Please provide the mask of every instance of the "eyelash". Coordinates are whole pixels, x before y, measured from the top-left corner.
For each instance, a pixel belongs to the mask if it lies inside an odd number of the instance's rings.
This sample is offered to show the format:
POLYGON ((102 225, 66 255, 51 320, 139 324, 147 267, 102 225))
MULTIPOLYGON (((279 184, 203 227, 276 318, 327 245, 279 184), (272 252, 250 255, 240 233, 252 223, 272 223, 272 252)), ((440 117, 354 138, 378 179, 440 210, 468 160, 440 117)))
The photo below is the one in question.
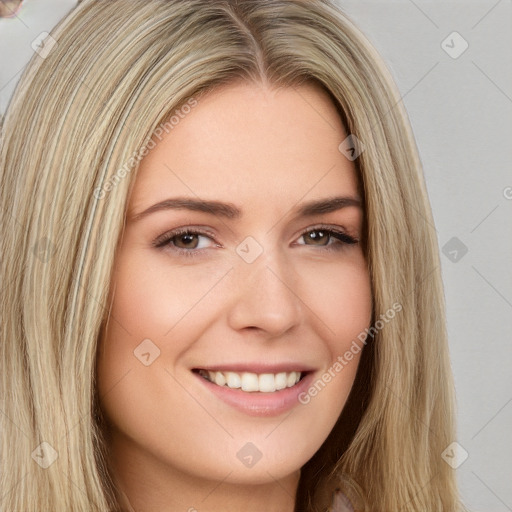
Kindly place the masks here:
MULTIPOLYGON (((172 251, 187 257, 195 257, 200 256, 201 249, 185 249, 177 247, 171 245, 171 241, 176 238, 183 235, 196 235, 205 236, 215 241, 213 235, 206 231, 198 230, 191 228, 175 229, 174 231, 163 234, 156 239, 151 243, 155 247, 163 250, 168 246, 172 251)), ((359 240, 341 231, 325 226, 314 226, 316 227, 306 229, 300 233, 299 238, 309 233, 320 231, 329 236, 329 242, 334 238, 339 242, 330 244, 323 246, 316 246, 328 251, 339 251, 345 249, 347 245, 353 245, 358 244, 359 240)), ((308 244, 298 244, 301 245, 308 246, 308 244)), ((310 246, 315 247, 315 245, 310 246)))

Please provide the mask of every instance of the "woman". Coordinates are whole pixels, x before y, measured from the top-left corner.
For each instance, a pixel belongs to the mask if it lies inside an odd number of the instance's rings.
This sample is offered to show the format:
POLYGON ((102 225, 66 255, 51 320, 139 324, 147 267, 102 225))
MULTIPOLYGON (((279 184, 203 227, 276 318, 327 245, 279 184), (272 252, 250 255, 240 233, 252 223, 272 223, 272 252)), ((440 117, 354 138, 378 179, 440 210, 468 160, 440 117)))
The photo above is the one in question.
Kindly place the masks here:
POLYGON ((175 510, 386 511, 461 511, 453 470, 440 457, 454 438, 453 405, 436 237, 414 140, 397 91, 375 51, 344 15, 327 1, 85 0, 58 26, 26 70, 8 110, 3 127, 1 154, 4 293, 2 355, 2 510, 39 511, 175 510))

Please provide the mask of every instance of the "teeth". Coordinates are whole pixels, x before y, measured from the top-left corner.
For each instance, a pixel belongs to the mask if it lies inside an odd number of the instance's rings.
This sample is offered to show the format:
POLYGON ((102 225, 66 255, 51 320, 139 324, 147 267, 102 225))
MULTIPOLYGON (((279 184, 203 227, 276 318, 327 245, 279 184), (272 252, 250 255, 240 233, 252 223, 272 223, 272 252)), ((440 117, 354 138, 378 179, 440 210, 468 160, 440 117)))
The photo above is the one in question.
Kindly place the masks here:
POLYGON ((220 386, 224 386, 226 383, 226 379, 223 373, 219 372, 215 372, 215 378, 214 382, 218 385, 220 386))
POLYGON ((259 385, 258 378, 257 374, 251 373, 243 373, 241 377, 241 387, 243 391, 250 392, 254 392, 259 391, 259 385))
POLYGON ((232 372, 227 372, 225 373, 227 384, 227 386, 233 389, 236 389, 241 388, 241 379, 239 375, 239 374, 232 372))
MULTIPOLYGON (((296 372, 292 372, 288 374, 287 375, 287 387, 291 387, 292 386, 297 382, 298 382, 296 372)), ((300 374, 299 377, 300 379, 300 374)))
POLYGON ((276 390, 280 390, 286 388, 287 386, 287 377, 285 372, 281 372, 283 373, 276 374, 275 377, 275 384, 276 390))
POLYGON ((276 374, 258 374, 246 372, 240 374, 235 372, 226 372, 199 370, 199 374, 208 380, 220 386, 225 386, 234 389, 241 389, 246 392, 263 392, 268 393, 278 391, 293 386, 298 383, 301 377, 301 372, 296 371, 288 372, 283 372, 276 374))
POLYGON ((259 377, 259 391, 262 392, 273 392, 276 390, 275 379, 274 375, 272 374, 261 374, 259 377))

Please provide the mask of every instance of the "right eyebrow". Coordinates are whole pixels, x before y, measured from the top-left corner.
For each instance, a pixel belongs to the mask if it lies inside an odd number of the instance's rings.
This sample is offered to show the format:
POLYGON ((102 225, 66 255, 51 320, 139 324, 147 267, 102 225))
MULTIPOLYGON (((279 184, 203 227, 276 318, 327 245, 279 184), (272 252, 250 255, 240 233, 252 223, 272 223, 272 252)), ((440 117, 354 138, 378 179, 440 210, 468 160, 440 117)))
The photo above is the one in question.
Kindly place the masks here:
MULTIPOLYGON (((207 213, 224 217, 230 219, 239 219, 242 215, 242 210, 233 204, 214 200, 205 200, 182 197, 170 198, 157 203, 149 207, 145 210, 137 214, 132 215, 130 220, 135 221, 139 220, 154 212, 171 209, 185 209, 207 213)), ((359 197, 351 196, 336 196, 307 202, 300 205, 293 210, 296 217, 311 217, 336 211, 348 207, 355 207, 362 208, 362 202, 359 197)))
POLYGON ((151 206, 142 212, 134 215, 131 218, 132 221, 136 221, 154 212, 169 209, 186 209, 194 211, 198 211, 220 216, 231 219, 236 219, 240 218, 242 214, 240 209, 233 204, 210 200, 198 200, 190 198, 170 198, 155 204, 151 206))

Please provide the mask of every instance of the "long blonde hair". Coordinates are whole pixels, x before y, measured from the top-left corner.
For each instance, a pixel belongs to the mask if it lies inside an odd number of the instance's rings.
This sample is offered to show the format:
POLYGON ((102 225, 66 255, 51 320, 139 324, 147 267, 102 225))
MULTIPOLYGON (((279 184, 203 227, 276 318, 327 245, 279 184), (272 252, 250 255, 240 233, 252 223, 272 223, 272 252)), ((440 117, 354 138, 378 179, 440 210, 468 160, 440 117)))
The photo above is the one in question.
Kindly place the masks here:
POLYGON ((137 153, 147 145, 154 131, 188 101, 234 80, 263 82, 274 87, 295 87, 311 81, 326 89, 335 103, 348 133, 358 138, 364 150, 355 161, 364 193, 366 220, 366 246, 376 320, 397 302, 403 308, 365 347, 353 390, 339 420, 323 446, 303 468, 297 494, 296 512, 325 511, 331 492, 347 478, 360 488, 369 511, 453 512, 462 508, 457 493, 454 471, 440 456, 454 438, 453 390, 446 339, 443 293, 436 236, 415 142, 398 92, 375 50, 341 11, 326 0, 84 0, 52 31, 47 53, 34 55, 19 84, 5 116, 0 148, 2 253, 1 428, 0 508, 4 511, 103 512, 117 509, 97 404, 95 373, 97 338, 108 315, 107 297, 117 243, 122 232, 127 200, 137 172, 137 153))

